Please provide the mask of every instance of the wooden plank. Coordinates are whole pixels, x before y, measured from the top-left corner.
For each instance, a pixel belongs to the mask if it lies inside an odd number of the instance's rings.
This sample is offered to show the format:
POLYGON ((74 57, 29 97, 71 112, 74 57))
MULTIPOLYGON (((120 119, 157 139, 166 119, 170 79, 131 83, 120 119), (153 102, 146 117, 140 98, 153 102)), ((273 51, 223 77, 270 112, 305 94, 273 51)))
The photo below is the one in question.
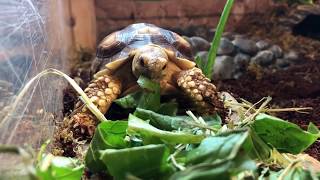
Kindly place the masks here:
POLYGON ((47 30, 49 47, 50 51, 54 54, 63 53, 63 54, 68 53, 73 50, 72 27, 71 29, 70 22, 70 11, 69 4, 68 0, 57 0, 53 1, 49 1, 49 10, 47 19, 48 23, 47 24, 47 30))
POLYGON ((95 5, 94 0, 68 0, 70 1, 71 11, 72 28, 73 32, 74 42, 73 42, 76 48, 82 47, 83 48, 87 48, 93 50, 95 49, 96 45, 96 24, 95 5))

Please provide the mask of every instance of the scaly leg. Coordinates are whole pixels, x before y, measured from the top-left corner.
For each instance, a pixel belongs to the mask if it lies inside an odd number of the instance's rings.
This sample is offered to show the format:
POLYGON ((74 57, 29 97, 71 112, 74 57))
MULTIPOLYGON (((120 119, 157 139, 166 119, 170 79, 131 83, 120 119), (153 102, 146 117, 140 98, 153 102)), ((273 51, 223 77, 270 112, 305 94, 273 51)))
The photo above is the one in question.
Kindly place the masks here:
POLYGON ((218 93, 214 84, 211 83, 209 79, 205 77, 205 76, 199 68, 193 68, 188 70, 182 71, 176 76, 178 86, 182 89, 185 94, 191 99, 197 112, 201 114, 213 114, 217 112, 218 114, 223 116, 225 111, 224 108, 222 100, 219 98, 218 93))
MULTIPOLYGON (((58 130, 55 136, 55 143, 54 154, 68 156, 82 156, 78 153, 79 151, 79 145, 81 141, 85 141, 91 139, 95 131, 98 121, 94 115, 90 111, 81 101, 78 101, 74 110, 70 118, 65 118, 62 126, 58 130)), ((100 110, 102 114, 105 114, 108 110, 113 101, 117 98, 121 91, 121 82, 116 78, 111 76, 105 75, 101 75, 93 80, 84 91, 93 103, 100 110)))

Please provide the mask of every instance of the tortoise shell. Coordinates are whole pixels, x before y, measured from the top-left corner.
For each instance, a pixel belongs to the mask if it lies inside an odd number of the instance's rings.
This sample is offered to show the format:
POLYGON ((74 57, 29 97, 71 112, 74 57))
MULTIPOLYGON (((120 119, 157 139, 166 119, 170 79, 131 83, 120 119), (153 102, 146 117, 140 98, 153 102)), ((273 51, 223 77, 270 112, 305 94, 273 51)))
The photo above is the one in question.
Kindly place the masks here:
POLYGON ((187 41, 177 34, 171 31, 164 29, 158 27, 152 24, 140 23, 137 24, 133 24, 127 27, 122 30, 114 32, 103 39, 97 48, 97 51, 96 55, 97 59, 102 60, 103 64, 107 64, 116 60, 126 57, 132 51, 136 49, 145 45, 152 44, 158 45, 172 52, 174 52, 176 57, 192 60, 191 46, 187 41))

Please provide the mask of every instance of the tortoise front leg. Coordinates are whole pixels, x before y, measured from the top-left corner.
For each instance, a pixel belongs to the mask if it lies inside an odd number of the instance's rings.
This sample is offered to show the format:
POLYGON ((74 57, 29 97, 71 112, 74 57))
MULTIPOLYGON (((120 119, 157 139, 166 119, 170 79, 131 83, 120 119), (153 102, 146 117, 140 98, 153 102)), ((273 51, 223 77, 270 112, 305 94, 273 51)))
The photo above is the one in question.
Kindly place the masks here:
POLYGON ((177 84, 189 98, 193 102, 195 110, 199 113, 202 114, 213 114, 217 112, 218 112, 219 116, 224 114, 224 108, 222 100, 219 98, 218 93, 214 84, 211 83, 209 79, 205 77, 205 76, 199 68, 193 68, 191 69, 182 71, 178 73, 176 77, 177 79, 177 84))
MULTIPOLYGON (((62 126, 58 130, 55 137, 55 149, 54 154, 58 155, 71 156, 79 156, 78 151, 80 145, 79 141, 83 141, 90 140, 93 135, 98 122, 96 118, 84 104, 79 100, 76 104, 76 106, 70 118, 65 118, 62 126)), ((102 114, 106 113, 114 100, 117 98, 121 91, 121 84, 120 80, 115 77, 107 75, 101 75, 92 80, 88 86, 84 91, 93 103, 100 110, 102 114)))
MULTIPOLYGON (((107 75, 101 75, 103 76, 96 77, 88 86, 84 91, 90 99, 94 105, 96 105, 102 114, 105 114, 108 110, 112 103, 118 96, 121 92, 121 83, 119 79, 115 77, 107 75)), ((76 103, 76 109, 82 106, 84 104, 80 101, 76 103)), ((89 111, 86 107, 83 107, 81 112, 85 112, 89 111)))

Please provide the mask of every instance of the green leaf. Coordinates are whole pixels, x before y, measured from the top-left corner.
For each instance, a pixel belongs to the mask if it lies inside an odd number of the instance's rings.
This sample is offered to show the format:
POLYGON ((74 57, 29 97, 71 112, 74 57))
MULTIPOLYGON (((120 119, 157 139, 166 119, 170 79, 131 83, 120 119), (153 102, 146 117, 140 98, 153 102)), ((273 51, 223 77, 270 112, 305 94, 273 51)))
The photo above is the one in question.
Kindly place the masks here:
POLYGON ((150 120, 150 124, 155 127, 164 130, 169 130, 169 131, 173 130, 177 130, 184 127, 185 121, 191 121, 192 119, 191 117, 187 116, 171 116, 159 114, 152 111, 139 108, 137 108, 134 114, 136 116, 141 119, 146 120, 150 120))
POLYGON ((174 132, 166 131, 158 129, 144 121, 135 116, 131 114, 129 116, 128 129, 128 133, 131 134, 137 134, 141 135, 144 141, 144 142, 148 143, 150 142, 154 142, 154 140, 160 140, 166 143, 174 144, 176 143, 187 144, 200 143, 201 141, 204 137, 203 135, 195 135, 187 133, 181 132, 174 132))
POLYGON ((231 177, 241 172, 246 171, 254 171, 256 168, 255 162, 249 159, 245 151, 241 151, 243 145, 245 141, 249 136, 249 131, 242 129, 244 130, 236 130, 220 134, 204 139, 198 147, 188 152, 186 156, 186 160, 187 168, 183 171, 175 173, 170 179, 180 180, 203 179, 231 179, 231 177))
POLYGON ((313 134, 318 134, 319 136, 320 132, 317 126, 315 126, 311 121, 308 126, 308 127, 307 131, 313 134))
MULTIPOLYGON (((281 152, 287 152, 295 154, 301 153, 317 140, 319 138, 319 134, 314 134, 310 132, 305 131, 295 124, 272 116, 261 113, 256 117, 252 127, 258 136, 268 144, 270 144, 274 147, 281 152)), ((315 131, 313 127, 311 131, 315 131)))
POLYGON ((232 176, 234 176, 241 172, 247 171, 251 171, 252 172, 256 169, 256 165, 255 162, 249 159, 247 155, 240 154, 232 160, 223 160, 218 162, 212 163, 202 163, 195 165, 189 167, 182 171, 178 172, 174 174, 170 177, 170 180, 204 180, 218 179, 221 180, 228 180, 232 179, 232 176))
POLYGON ((215 63, 216 56, 219 46, 223 31, 230 13, 232 7, 234 2, 234 0, 227 0, 226 5, 225 3, 224 9, 221 16, 218 24, 217 27, 214 38, 211 44, 211 46, 208 53, 208 60, 206 65, 205 68, 204 74, 205 74, 207 78, 211 79, 213 71, 213 67, 215 63))
POLYGON ((101 159, 107 167, 109 173, 116 179, 125 179, 127 175, 131 174, 140 178, 149 178, 153 177, 159 178, 159 175, 169 171, 170 168, 167 162, 167 158, 169 157, 169 149, 165 145, 161 144, 162 145, 149 145, 129 148, 118 150, 113 149, 109 149, 101 151, 101 159))
MULTIPOLYGON (((141 119, 145 120, 149 120, 151 125, 156 127, 157 128, 164 130, 173 131, 171 130, 186 129, 190 130, 194 127, 189 123, 193 123, 193 119, 189 116, 171 116, 159 114, 152 111, 139 108, 138 107, 134 113, 134 115, 141 119)), ((203 118, 206 123, 210 126, 217 128, 220 128, 222 123, 221 118, 217 115, 213 115, 215 116, 204 116, 203 118)))
POLYGON ((249 134, 249 136, 244 144, 244 148, 248 153, 249 156, 254 159, 258 159, 262 161, 265 160, 269 159, 271 154, 272 149, 256 134, 254 130, 250 129, 249 134))
POLYGON ((99 124, 97 128, 93 138, 90 144, 89 148, 85 157, 85 163, 88 168, 93 172, 97 172, 105 170, 106 168, 99 158, 100 158, 99 150, 112 149, 119 149, 128 147, 128 144, 124 139, 126 135, 126 131, 128 126, 128 122, 126 121, 106 121, 108 122, 103 122, 99 124))
POLYGON ((141 88, 143 88, 145 91, 140 100, 139 101, 138 107, 141 108, 156 111, 160 108, 160 87, 159 83, 154 82, 147 78, 143 76, 140 76, 137 82, 141 88))
POLYGON ((84 165, 80 164, 79 161, 71 158, 64 157, 54 156, 50 154, 44 157, 40 163, 38 168, 37 169, 37 175, 40 179, 51 180, 58 180, 56 179, 63 180, 77 180, 81 179, 82 173, 83 175, 84 165))
POLYGON ((159 83, 155 82, 151 80, 146 77, 142 76, 140 76, 137 82, 141 88, 145 89, 152 92, 160 92, 160 87, 159 83))
POLYGON ((115 103, 123 108, 127 109, 130 108, 136 108, 138 105, 138 103, 141 98, 143 94, 143 92, 141 91, 136 92, 131 94, 129 94, 121 98, 117 99, 114 101, 115 103))
POLYGON ((157 112, 161 114, 172 116, 176 116, 178 109, 178 104, 175 102, 169 102, 167 103, 162 103, 160 106, 159 110, 157 112))
POLYGON ((187 164, 210 163, 219 161, 227 159, 231 159, 235 157, 239 151, 245 141, 248 137, 249 134, 247 130, 236 130, 238 131, 233 131, 206 138, 201 143, 196 149, 192 150, 187 154, 186 158, 186 162, 187 164))
POLYGON ((276 180, 281 179, 279 178, 282 174, 283 178, 283 180, 311 180, 318 179, 317 177, 313 178, 310 171, 302 169, 301 167, 296 167, 289 169, 287 172, 283 172, 286 170, 281 170, 277 172, 273 171, 268 171, 269 176, 268 177, 264 177, 265 179, 276 180), (286 173, 285 175, 282 173, 286 173))
POLYGON ((215 115, 205 116, 202 117, 204 120, 208 125, 218 129, 222 127, 222 120, 220 116, 217 114, 213 114, 215 115))

